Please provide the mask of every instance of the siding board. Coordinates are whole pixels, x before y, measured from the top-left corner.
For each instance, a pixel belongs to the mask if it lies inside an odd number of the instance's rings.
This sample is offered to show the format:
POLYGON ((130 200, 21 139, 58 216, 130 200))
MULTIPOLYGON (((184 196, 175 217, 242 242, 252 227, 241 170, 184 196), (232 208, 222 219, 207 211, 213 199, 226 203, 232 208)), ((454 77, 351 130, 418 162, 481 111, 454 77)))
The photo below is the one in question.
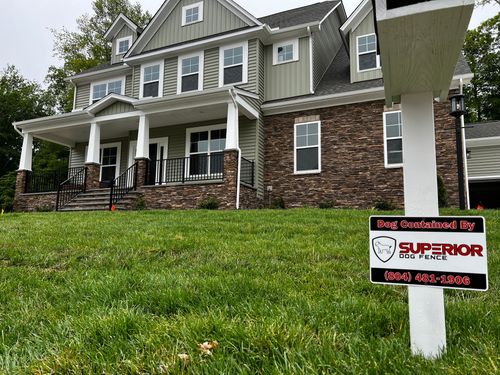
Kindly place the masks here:
POLYGON ((96 117, 100 117, 119 114, 128 112, 132 112, 135 110, 133 106, 129 104, 121 102, 117 102, 106 108, 97 114, 96 117))
POLYGON ((298 96, 310 94, 309 65, 310 65, 309 50, 309 38, 301 38, 299 41, 299 61, 276 65, 273 65, 273 45, 265 46, 266 62, 266 93, 265 97, 266 101, 298 96))
POLYGON ((76 109, 81 109, 85 108, 89 106, 90 98, 90 92, 91 84, 89 83, 87 84, 80 85, 77 87, 76 100, 76 109))
POLYGON ((182 18, 182 6, 189 5, 200 1, 198 0, 181 0, 176 6, 153 37, 152 37, 142 52, 150 51, 168 46, 205 37, 243 28, 248 26, 244 21, 231 12, 217 1, 204 1, 204 10, 203 21, 193 24, 185 26, 181 26, 182 18))
POLYGON ((205 51, 204 72, 204 89, 208 89, 217 88, 219 83, 219 48, 210 49, 205 51))
POLYGON ((177 95, 177 83, 178 63, 178 59, 179 58, 176 57, 165 60, 164 69, 164 88, 163 95, 166 96, 177 95))
POLYGON ((471 152, 471 157, 468 161, 468 169, 469 177, 477 177, 500 176, 500 146, 484 146, 480 147, 468 147, 471 152))

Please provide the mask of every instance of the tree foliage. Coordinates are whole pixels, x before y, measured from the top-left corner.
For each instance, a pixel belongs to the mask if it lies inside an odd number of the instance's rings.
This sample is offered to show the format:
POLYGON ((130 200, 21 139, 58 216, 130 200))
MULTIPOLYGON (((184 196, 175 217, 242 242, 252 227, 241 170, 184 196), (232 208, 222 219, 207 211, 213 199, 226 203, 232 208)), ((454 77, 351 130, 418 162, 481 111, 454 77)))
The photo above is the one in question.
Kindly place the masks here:
MULTIPOLYGON (((27 80, 12 66, 8 66, 0 75, 0 208, 11 209, 15 186, 15 171, 18 166, 22 145, 22 137, 14 130, 12 123, 49 115, 53 113, 53 99, 49 93, 41 88, 39 84, 27 80)), ((45 142, 37 141, 34 146, 34 166, 42 169, 61 165, 65 157, 67 162, 67 150, 63 147, 45 142)))
POLYGON ((489 120, 500 119, 500 13, 494 17, 486 21, 474 30, 469 30, 466 36, 464 48, 464 55, 474 74, 474 77, 471 83, 466 89, 465 93, 467 97, 469 113, 466 120, 469 122, 475 122, 489 120))
POLYGON ((128 0, 94 0, 92 4, 92 15, 82 15, 77 21, 77 31, 70 31, 66 29, 58 30, 52 30, 55 38, 54 52, 64 63, 62 67, 51 66, 47 77, 48 89, 53 93, 57 100, 56 107, 59 112, 69 112, 73 106, 73 88, 65 79, 70 76, 104 63, 108 63, 111 58, 111 47, 104 37, 105 33, 121 13, 125 15, 138 25, 143 27, 152 16, 148 12, 143 10, 139 2, 132 3, 128 0))
POLYGON ((495 3, 499 5, 500 5, 500 0, 477 0, 476 4, 479 5, 485 5, 493 3, 495 3))

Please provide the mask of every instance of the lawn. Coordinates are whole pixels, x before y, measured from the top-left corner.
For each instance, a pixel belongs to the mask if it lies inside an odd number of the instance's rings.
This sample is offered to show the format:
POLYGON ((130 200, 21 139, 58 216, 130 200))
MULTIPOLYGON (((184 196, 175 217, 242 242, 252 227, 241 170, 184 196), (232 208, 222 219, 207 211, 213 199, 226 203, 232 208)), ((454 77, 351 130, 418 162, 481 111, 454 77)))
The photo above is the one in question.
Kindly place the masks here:
MULTIPOLYGON (((177 374, 387 374, 491 374, 500 372, 500 211, 487 211, 490 277, 490 292, 446 291, 448 350, 442 359, 432 362, 410 355, 407 288, 371 285, 369 281, 368 224, 369 211, 299 209, 283 211, 217 212, 203 211, 181 212, 76 213, 12 214, 0 216, 0 373, 13 374, 177 374), (198 344, 214 340, 220 344, 210 355, 198 349, 198 344)), ((445 214, 459 214, 448 210, 445 214)))

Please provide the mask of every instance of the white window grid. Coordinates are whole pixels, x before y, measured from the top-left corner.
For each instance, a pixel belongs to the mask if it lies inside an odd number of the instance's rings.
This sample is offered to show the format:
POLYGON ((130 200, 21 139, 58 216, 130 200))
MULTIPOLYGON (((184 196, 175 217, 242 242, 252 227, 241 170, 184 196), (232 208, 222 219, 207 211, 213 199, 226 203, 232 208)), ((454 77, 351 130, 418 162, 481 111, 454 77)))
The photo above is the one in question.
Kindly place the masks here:
MULTIPOLYGON (((384 154, 385 164, 386 168, 398 168, 403 166, 403 163, 389 163, 389 153, 388 144, 390 140, 403 140, 403 134, 402 111, 390 111, 388 112, 384 112, 384 154), (388 121, 388 116, 392 117, 397 115, 397 122, 393 123, 388 121)), ((398 152, 404 151, 402 149, 398 152)))
POLYGON ((294 174, 302 174, 321 173, 321 121, 315 121, 313 122, 303 123, 299 123, 295 124, 294 131, 294 174), (298 170, 297 168, 298 162, 297 158, 298 150, 305 149, 310 149, 313 148, 318 148, 318 169, 310 170, 298 170))
POLYGON ((185 6, 182 9, 182 21, 181 25, 184 26, 190 25, 196 23, 203 21, 203 2, 199 2, 197 3, 185 6))
POLYGON ((364 72, 372 70, 379 69, 380 65, 380 58, 377 52, 377 40, 376 34, 368 34, 357 37, 357 66, 358 72, 364 72), (363 55, 371 54, 376 53, 376 62, 375 67, 366 69, 360 69, 360 59, 359 57, 363 55))

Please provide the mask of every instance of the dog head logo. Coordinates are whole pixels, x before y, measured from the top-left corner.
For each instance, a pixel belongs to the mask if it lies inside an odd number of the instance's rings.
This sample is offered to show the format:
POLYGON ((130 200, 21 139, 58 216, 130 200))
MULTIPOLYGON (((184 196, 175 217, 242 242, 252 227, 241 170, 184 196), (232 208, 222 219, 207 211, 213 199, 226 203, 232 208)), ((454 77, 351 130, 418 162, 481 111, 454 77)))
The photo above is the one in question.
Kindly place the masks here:
POLYGON ((397 242, 395 239, 388 237, 377 237, 372 240, 372 249, 379 260, 386 264, 392 258, 396 252, 396 248, 397 242))

